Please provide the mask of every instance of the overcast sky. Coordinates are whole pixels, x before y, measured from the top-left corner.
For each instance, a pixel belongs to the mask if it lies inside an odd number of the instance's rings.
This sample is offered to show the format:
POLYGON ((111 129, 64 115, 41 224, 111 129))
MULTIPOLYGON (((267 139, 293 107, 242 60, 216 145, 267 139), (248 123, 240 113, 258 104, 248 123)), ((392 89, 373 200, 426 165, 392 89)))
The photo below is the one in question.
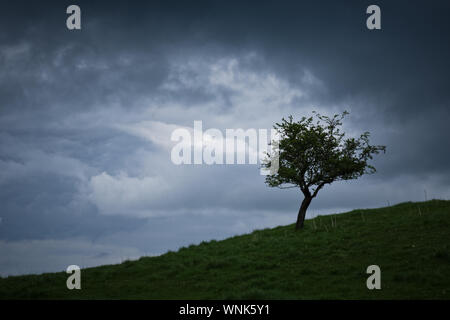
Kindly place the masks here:
POLYGON ((170 135, 174 128, 193 126, 194 120, 203 120, 203 129, 216 128, 224 132, 228 128, 270 128, 277 121, 291 114, 297 119, 315 110, 328 114, 350 111, 344 127, 351 136, 370 130, 372 143, 387 145, 386 155, 377 155, 373 162, 379 172, 356 181, 336 183, 325 187, 311 205, 307 217, 359 208, 378 207, 405 201, 423 201, 426 193, 428 198, 450 199, 450 116, 449 59, 450 3, 446 1, 169 1, 14 1, 0 2, 0 275, 61 271, 73 263, 82 267, 119 262, 144 255, 153 255, 205 240, 220 239, 258 229, 294 223, 302 197, 298 189, 281 190, 267 187, 257 165, 175 166, 170 159, 170 135), (66 6, 75 3, 81 7, 81 30, 66 29, 66 6), (372 3, 381 7, 381 30, 368 30, 366 9, 372 3))

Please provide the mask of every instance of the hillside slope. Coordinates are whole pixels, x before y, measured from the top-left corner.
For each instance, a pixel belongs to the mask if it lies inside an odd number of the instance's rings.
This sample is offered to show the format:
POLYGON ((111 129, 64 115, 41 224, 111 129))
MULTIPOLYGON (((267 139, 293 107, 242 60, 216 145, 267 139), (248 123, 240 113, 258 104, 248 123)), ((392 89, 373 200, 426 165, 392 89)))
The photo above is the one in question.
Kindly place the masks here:
POLYGON ((377 209, 357 210, 333 216, 337 224, 332 226, 332 216, 322 216, 306 221, 305 229, 295 233, 293 225, 262 230, 220 241, 205 242, 156 257, 144 257, 137 261, 128 261, 121 264, 84 269, 81 274, 82 290, 67 290, 66 285, 67 274, 63 272, 50 274, 19 276, 0 279, 0 298, 53 299, 215 299, 437 299, 450 299, 450 201, 434 200, 420 203, 404 203, 389 207, 377 209), (381 267, 381 290, 367 290, 366 285, 366 267, 375 264, 381 267))

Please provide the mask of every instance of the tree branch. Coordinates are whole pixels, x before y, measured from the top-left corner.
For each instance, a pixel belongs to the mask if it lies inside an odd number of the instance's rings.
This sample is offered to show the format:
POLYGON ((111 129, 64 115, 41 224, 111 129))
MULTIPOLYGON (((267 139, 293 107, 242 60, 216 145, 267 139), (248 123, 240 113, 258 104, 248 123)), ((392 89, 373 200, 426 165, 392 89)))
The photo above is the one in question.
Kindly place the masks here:
POLYGON ((319 184, 315 190, 312 196, 313 198, 316 197, 316 196, 318 192, 327 182, 323 182, 319 184))

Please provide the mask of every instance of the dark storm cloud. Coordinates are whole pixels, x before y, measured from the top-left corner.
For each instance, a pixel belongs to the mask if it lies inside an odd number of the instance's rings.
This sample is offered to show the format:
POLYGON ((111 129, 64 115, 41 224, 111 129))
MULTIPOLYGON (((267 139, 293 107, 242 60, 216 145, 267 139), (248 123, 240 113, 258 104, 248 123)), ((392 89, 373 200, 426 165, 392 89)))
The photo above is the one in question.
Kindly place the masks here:
MULTIPOLYGON (((83 32, 68 33, 62 22, 65 17, 61 15, 69 2, 59 1, 53 3, 11 4, 4 4, 3 12, 10 12, 2 22, 2 29, 10 31, 2 34, 5 44, 31 41, 36 46, 28 63, 13 67, 17 78, 8 74, 8 84, 2 87, 2 96, 18 99, 18 88, 35 85, 40 92, 49 92, 44 82, 37 85, 37 75, 43 67, 53 80, 48 98, 54 101, 76 97, 76 108, 65 108, 64 112, 91 106, 94 98, 102 103, 125 99, 128 95, 149 92, 160 84, 167 75, 167 60, 172 53, 197 51, 209 55, 255 50, 265 56, 270 68, 275 68, 279 74, 295 83, 298 73, 306 67, 327 84, 327 92, 317 92, 318 101, 324 105, 345 102, 353 98, 361 98, 350 107, 360 114, 368 114, 368 119, 359 116, 362 123, 374 120, 393 126, 417 117, 430 117, 430 123, 448 120, 449 44, 446 40, 449 24, 446 14, 449 8, 448 2, 434 2, 432 6, 424 2, 377 2, 382 8, 383 31, 371 32, 365 28, 365 12, 368 2, 358 1, 343 4, 327 1, 305 3, 297 1, 278 2, 248 2, 230 3, 218 1, 199 1, 187 4, 176 2, 118 2, 106 5, 102 2, 79 2, 83 13, 83 32), (57 55, 60 61, 54 66, 57 55)), ((40 109, 47 100, 43 96, 40 101, 33 95, 33 103, 22 105, 40 109)), ((186 98, 195 99, 207 98, 204 92, 186 92, 186 98)))
MULTIPOLYGON (((65 10, 71 1, 5 1, 0 4, 0 196, 1 203, 0 240, 9 241, 14 248, 64 246, 73 238, 76 250, 86 249, 101 264, 106 251, 117 254, 116 246, 127 245, 129 254, 154 253, 188 243, 288 222, 289 213, 295 214, 301 196, 296 192, 267 189, 253 167, 173 167, 169 158, 170 151, 161 146, 161 137, 170 137, 170 125, 192 126, 192 120, 203 119, 206 127, 266 127, 292 112, 297 117, 316 107, 329 112, 351 111, 348 127, 354 132, 371 131, 375 143, 388 145, 388 153, 374 160, 379 172, 358 182, 335 185, 324 190, 321 198, 313 203, 313 214, 329 210, 382 205, 389 201, 421 200, 425 188, 431 196, 448 197, 450 191, 449 82, 449 3, 444 1, 376 1, 382 12, 382 31, 368 31, 365 25, 367 1, 282 1, 132 1, 76 1, 82 12, 82 31, 67 31, 65 10), (145 134, 141 121, 154 121, 145 134), (100 246, 89 251, 89 241, 98 241, 100 246), (179 228, 176 234, 168 232, 174 224, 179 228), (39 240, 33 244, 11 242, 39 240)), ((0 263, 0 267, 10 272, 12 266, 0 263)), ((3 251, 12 252, 6 244, 3 251)))

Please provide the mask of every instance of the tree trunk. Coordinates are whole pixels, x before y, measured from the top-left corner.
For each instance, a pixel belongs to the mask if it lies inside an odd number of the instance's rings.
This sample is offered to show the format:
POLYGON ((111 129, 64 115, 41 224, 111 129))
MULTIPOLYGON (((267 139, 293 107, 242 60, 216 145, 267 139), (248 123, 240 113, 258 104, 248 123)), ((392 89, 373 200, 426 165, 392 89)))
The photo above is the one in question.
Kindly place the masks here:
POLYGON ((299 210, 297 220, 295 229, 298 230, 302 228, 303 228, 306 212, 312 200, 312 197, 305 196, 304 200, 303 200, 299 210))

